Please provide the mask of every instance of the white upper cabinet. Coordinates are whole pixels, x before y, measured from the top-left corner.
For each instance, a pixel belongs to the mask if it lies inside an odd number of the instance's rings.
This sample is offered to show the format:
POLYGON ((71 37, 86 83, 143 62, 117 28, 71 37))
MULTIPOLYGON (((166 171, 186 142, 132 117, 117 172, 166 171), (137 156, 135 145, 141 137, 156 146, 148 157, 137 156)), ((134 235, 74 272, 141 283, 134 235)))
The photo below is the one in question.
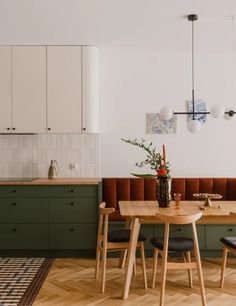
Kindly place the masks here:
POLYGON ((97 47, 83 46, 82 49, 82 131, 86 133, 99 133, 99 53, 97 47))
POLYGON ((9 46, 1 46, 0 49, 0 133, 11 133, 11 47, 9 46))
POLYGON ((47 121, 47 128, 50 133, 81 133, 81 72, 82 68, 81 63, 81 46, 48 46, 47 49, 47 121))
POLYGON ((49 133, 99 133, 99 84, 98 80, 99 78, 99 57, 97 48, 88 46, 47 46, 47 127, 49 133))
POLYGON ((46 133, 46 57, 46 48, 42 46, 14 46, 12 49, 12 130, 16 133, 46 133))
POLYGON ((0 46, 0 133, 99 133, 99 82, 99 61, 98 50, 96 47, 84 46, 0 46))

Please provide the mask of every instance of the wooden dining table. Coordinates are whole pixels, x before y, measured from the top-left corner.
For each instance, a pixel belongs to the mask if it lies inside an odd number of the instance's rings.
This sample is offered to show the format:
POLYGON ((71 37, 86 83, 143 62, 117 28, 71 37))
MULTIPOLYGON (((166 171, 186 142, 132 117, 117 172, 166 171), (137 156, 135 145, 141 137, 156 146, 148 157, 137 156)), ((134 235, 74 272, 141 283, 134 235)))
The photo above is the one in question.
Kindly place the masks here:
POLYGON ((136 248, 140 227, 140 225, 148 223, 152 224, 161 222, 156 216, 157 213, 167 214, 173 216, 194 214, 202 210, 203 214, 197 223, 198 224, 236 224, 236 201, 214 201, 212 207, 205 207, 203 201, 180 201, 180 205, 178 209, 175 208, 175 201, 171 202, 169 207, 165 208, 159 208, 157 201, 119 201, 120 215, 131 220, 130 224, 131 233, 126 266, 125 277, 122 298, 127 299, 128 297, 132 273, 135 258, 136 248))

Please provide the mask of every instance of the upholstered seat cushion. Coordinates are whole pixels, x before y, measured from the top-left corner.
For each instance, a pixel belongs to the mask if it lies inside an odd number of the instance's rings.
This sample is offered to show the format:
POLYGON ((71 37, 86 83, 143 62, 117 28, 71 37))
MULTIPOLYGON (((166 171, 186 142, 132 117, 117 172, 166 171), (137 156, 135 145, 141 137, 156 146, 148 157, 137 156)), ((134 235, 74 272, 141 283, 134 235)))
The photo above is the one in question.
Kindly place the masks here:
POLYGON ((231 248, 232 248, 236 249, 236 237, 223 237, 222 239, 221 237, 221 242, 227 246, 231 248))
MULTIPOLYGON (((108 234, 108 241, 111 242, 129 242, 130 238, 131 230, 129 229, 120 229, 122 230, 118 230, 110 231, 108 234)), ((146 237, 141 233, 139 233, 138 241, 145 241, 146 239, 146 237)))
MULTIPOLYGON (((168 249, 170 251, 189 251, 194 248, 192 247, 194 246, 193 239, 189 238, 181 237, 176 237, 172 238, 169 238, 168 249)), ((153 238, 150 240, 154 247, 159 248, 157 249, 163 250, 164 246, 164 239, 162 238, 153 238)))

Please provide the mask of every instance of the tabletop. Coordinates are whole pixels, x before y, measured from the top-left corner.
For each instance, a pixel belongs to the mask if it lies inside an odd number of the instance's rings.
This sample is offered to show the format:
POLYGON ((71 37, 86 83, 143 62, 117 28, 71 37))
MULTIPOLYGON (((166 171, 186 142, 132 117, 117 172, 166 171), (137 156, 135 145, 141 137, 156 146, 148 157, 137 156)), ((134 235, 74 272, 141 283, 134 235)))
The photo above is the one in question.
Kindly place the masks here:
POLYGON ((229 224, 236 223, 236 215, 231 215, 231 213, 236 213, 236 201, 212 201, 214 207, 207 207, 203 210, 200 208, 204 207, 204 201, 180 201, 180 209, 174 209, 175 202, 171 201, 170 207, 164 208, 159 208, 157 201, 119 201, 120 214, 125 217, 137 217, 144 220, 142 223, 161 223, 160 220, 155 220, 156 213, 162 213, 174 216, 183 215, 188 215, 196 213, 202 210, 203 214, 201 219, 196 223, 211 224, 229 224))

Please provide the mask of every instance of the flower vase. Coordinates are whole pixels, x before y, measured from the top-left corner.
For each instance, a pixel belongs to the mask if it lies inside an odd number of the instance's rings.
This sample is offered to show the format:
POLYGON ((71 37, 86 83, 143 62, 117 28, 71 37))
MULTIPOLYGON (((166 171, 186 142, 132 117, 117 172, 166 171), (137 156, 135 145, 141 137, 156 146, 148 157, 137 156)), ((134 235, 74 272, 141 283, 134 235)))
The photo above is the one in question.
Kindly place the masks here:
POLYGON ((171 200, 171 178, 169 177, 158 177, 157 180, 157 185, 156 189, 157 195, 157 200, 160 208, 161 207, 169 207, 171 200))

